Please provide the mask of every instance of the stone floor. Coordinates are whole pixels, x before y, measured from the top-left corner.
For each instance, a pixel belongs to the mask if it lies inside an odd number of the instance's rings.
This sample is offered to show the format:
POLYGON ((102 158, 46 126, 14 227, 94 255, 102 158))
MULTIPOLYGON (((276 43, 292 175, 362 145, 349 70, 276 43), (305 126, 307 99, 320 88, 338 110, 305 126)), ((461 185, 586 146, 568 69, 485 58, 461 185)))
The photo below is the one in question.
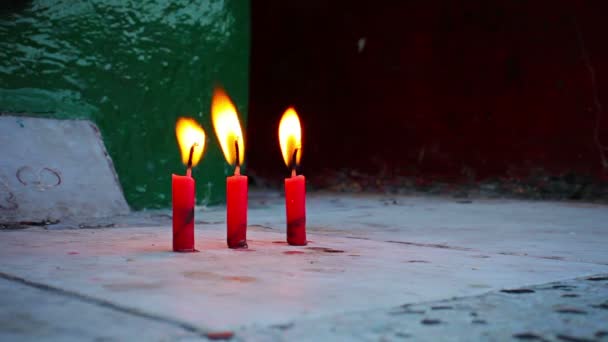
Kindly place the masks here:
POLYGON ((608 339, 608 206, 576 203, 391 196, 324 193, 308 194, 308 247, 290 247, 285 242, 283 200, 278 193, 252 192, 250 198, 248 250, 230 250, 225 247, 225 216, 223 207, 196 208, 196 233, 198 253, 172 254, 169 211, 151 211, 89 222, 66 221, 44 227, 23 227, 0 232, 0 340, 175 340, 226 339, 250 341, 333 340, 389 341, 405 339, 420 340, 547 340, 580 341, 608 339))

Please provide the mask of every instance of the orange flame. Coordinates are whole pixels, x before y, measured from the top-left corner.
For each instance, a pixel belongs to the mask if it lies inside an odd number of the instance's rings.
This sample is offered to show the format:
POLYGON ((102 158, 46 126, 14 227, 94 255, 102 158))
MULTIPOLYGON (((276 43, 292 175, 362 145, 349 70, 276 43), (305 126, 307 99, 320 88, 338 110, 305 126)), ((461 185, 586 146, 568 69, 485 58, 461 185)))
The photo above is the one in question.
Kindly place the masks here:
POLYGON ((294 167, 299 165, 302 153, 302 142, 300 121, 298 115, 293 107, 289 107, 284 113, 279 124, 279 141, 285 164, 289 167, 294 167), (295 161, 295 165, 293 165, 293 155, 296 149, 297 149, 295 161))
POLYGON ((245 149, 243 135, 236 109, 230 98, 222 88, 216 87, 213 94, 211 107, 212 119, 216 135, 218 139, 225 158, 228 164, 232 165, 236 164, 236 149, 235 142, 238 144, 239 164, 244 162, 245 149))
POLYGON ((181 117, 177 120, 175 131, 176 129, 176 135, 182 158, 182 162, 187 166, 190 155, 190 151, 193 145, 194 147, 192 157, 192 166, 196 166, 199 162, 203 153, 205 145, 205 133, 203 129, 194 119, 181 117))

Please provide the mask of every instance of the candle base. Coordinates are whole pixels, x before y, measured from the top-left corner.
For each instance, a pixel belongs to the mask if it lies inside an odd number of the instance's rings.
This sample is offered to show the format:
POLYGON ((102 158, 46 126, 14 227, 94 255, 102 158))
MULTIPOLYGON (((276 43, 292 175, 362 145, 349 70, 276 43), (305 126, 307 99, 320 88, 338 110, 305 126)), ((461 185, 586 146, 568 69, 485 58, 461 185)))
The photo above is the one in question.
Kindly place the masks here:
POLYGON ((248 248, 247 240, 246 235, 246 230, 247 228, 245 224, 235 226, 231 224, 228 228, 227 244, 229 248, 234 249, 248 248))
POLYGON ((197 253, 201 251, 194 249, 175 250, 174 248, 173 252, 180 253, 197 253))
POLYGON ((306 217, 302 217, 302 218, 288 222, 287 225, 287 241, 289 245, 298 246, 307 246, 306 229, 306 217))
POLYGON ((292 246, 307 246, 307 242, 305 242, 307 241, 303 242, 295 241, 297 242, 291 241, 288 239, 288 244, 292 246))
POLYGON ((247 249, 248 247, 246 240, 240 240, 242 241, 232 242, 228 241, 228 247, 231 249, 247 249))

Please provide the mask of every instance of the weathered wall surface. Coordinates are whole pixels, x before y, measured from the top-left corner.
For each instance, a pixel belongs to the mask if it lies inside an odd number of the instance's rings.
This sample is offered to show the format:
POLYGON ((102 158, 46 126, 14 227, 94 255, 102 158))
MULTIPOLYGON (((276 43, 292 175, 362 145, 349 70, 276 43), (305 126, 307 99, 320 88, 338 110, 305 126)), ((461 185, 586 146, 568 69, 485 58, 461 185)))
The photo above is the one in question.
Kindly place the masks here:
POLYGON ((194 172, 197 182, 197 198, 199 203, 212 203, 222 201, 225 194, 224 176, 230 172, 215 141, 210 122, 210 100, 213 84, 222 83, 245 119, 247 114, 249 39, 249 2, 242 0, 172 1, 98 0, 83 2, 55 0, 13 1, 0 9, 0 112, 58 118, 85 118, 93 120, 100 128, 107 148, 113 160, 127 199, 133 208, 169 206, 170 200, 170 177, 172 172, 183 173, 174 134, 174 124, 178 116, 193 116, 206 127, 208 147, 202 163, 194 172))
POLYGON ((327 169, 349 168, 379 173, 390 170, 407 175, 453 179, 487 178, 526 174, 539 167, 556 174, 573 173, 608 179, 608 117, 605 109, 608 102, 608 52, 606 42, 608 2, 596 1, 390 1, 368 2, 320 1, 293 2, 271 0, 254 3, 252 9, 253 27, 251 85, 251 114, 257 118, 248 128, 260 137, 251 143, 250 167, 260 173, 285 172, 280 157, 266 158, 267 151, 279 156, 276 129, 281 113, 289 105, 295 105, 301 116, 305 134, 303 166, 308 177, 327 169))

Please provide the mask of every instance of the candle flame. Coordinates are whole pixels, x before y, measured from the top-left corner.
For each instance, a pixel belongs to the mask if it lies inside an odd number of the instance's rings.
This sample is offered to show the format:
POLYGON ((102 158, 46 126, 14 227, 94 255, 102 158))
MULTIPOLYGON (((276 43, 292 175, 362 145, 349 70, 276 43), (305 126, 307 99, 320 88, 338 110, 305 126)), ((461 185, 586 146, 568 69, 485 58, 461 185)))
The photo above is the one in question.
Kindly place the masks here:
POLYGON ((192 166, 196 166, 199 162, 203 153, 205 145, 205 133, 203 129, 194 119, 182 117, 177 120, 175 131, 184 165, 188 165, 188 161, 190 157, 190 152, 193 145, 194 147, 192 157, 192 166))
POLYGON ((284 113, 279 124, 279 141, 285 164, 292 168, 299 165, 302 153, 301 130, 300 121, 298 115, 293 107, 289 107, 284 113), (295 161, 296 165, 293 165, 293 155, 296 149, 297 149, 295 161))
POLYGON ((244 162, 245 149, 243 135, 236 108, 230 98, 222 88, 216 87, 213 94, 211 108, 213 125, 226 161, 231 165, 236 165, 237 149, 234 142, 238 145, 239 165, 244 162))

